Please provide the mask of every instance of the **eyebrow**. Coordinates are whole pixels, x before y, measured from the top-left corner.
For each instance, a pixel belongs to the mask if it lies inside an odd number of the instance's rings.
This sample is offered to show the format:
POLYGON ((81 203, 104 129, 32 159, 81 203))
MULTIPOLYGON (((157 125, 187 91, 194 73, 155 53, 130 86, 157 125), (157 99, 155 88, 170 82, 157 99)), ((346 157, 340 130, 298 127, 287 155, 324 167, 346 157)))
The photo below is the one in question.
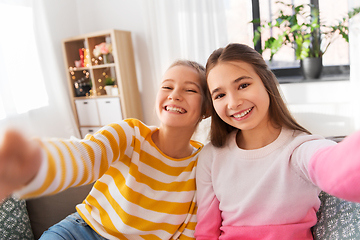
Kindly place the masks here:
MULTIPOLYGON (((245 79, 253 79, 249 76, 242 76, 238 78, 233 81, 233 84, 235 84, 245 79)), ((219 88, 215 88, 211 93, 211 97, 212 96, 221 90, 221 87, 217 87, 219 88)))
MULTIPOLYGON (((199 91, 201 89, 200 85, 198 83, 191 81, 185 81, 185 84, 190 84, 195 85, 198 89, 199 87, 199 91)), ((172 82, 175 82, 175 80, 171 79, 166 79, 160 84, 162 84, 166 82, 170 82, 168 81, 172 82)))

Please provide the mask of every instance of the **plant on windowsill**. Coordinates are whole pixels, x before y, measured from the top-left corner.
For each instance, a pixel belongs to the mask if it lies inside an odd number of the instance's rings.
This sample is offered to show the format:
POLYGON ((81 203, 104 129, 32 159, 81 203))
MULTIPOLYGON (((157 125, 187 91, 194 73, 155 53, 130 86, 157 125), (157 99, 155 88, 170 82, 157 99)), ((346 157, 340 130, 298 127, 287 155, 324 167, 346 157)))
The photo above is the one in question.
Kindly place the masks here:
POLYGON ((265 49, 270 49, 270 62, 273 57, 280 49, 283 45, 290 45, 295 51, 296 59, 300 60, 301 68, 305 78, 319 78, 322 70, 322 57, 330 46, 338 36, 343 37, 348 43, 348 20, 360 12, 360 7, 353 9, 335 25, 327 25, 322 23, 319 14, 319 9, 310 4, 293 5, 279 1, 275 3, 282 4, 285 10, 280 10, 274 21, 266 22, 261 22, 260 19, 255 19, 250 23, 258 23, 260 25, 254 33, 253 41, 255 46, 260 39, 261 33, 263 30, 276 28, 280 30, 281 33, 277 36, 268 38, 265 42, 265 46, 260 50, 261 54, 265 49), (294 13, 288 15, 283 12, 291 10, 294 13), (317 67, 318 69, 312 70, 307 67, 317 67))

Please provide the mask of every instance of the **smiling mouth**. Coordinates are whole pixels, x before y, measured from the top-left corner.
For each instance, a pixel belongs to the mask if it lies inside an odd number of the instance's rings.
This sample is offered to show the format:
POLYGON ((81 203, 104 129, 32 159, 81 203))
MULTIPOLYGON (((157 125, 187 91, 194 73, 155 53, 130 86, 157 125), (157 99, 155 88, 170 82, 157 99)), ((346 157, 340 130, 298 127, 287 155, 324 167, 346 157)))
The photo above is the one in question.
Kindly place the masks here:
POLYGON ((242 112, 238 114, 233 115, 233 117, 238 118, 243 118, 244 117, 252 111, 254 107, 252 107, 248 109, 247 110, 242 112))
POLYGON ((171 112, 183 114, 187 112, 186 110, 182 108, 169 106, 165 106, 165 110, 169 112, 171 112))

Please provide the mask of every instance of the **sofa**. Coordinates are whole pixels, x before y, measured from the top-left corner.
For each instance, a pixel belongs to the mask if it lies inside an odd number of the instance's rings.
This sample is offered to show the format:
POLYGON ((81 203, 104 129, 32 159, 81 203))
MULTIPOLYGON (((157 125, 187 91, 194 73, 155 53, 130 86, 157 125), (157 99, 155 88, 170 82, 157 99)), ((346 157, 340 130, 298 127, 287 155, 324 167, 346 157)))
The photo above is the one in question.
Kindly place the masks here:
POLYGON ((60 193, 50 196, 43 197, 26 200, 20 200, 11 197, 4 201, 0 208, 0 239, 13 240, 28 240, 39 239, 42 233, 51 226, 65 218, 68 215, 76 211, 75 206, 83 201, 92 188, 92 184, 84 186, 78 187, 68 189, 60 193))
MULTIPOLYGON (((38 239, 44 231, 54 224, 65 218, 68 215, 74 212, 76 204, 81 203, 89 192, 92 186, 90 185, 79 187, 69 189, 61 193, 51 196, 27 200, 27 201, 10 198, 0 206, 0 239, 13 240, 29 240, 38 239)), ((321 203, 320 209, 317 214, 318 218, 317 224, 311 229, 315 240, 350 240, 360 239, 360 204, 346 201, 332 196, 322 191, 319 196, 321 203)))

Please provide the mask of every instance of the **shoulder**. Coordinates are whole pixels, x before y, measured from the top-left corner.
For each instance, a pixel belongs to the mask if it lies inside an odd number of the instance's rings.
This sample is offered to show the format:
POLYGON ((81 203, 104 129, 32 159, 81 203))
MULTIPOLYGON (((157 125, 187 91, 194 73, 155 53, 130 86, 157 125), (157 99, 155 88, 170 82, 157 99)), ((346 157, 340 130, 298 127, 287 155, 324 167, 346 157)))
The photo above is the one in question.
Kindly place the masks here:
POLYGON ((141 121, 137 119, 131 118, 123 120, 126 123, 131 127, 133 128, 137 128, 142 132, 146 132, 150 131, 150 132, 158 128, 155 126, 151 126, 147 125, 141 121))
POLYGON ((331 140, 327 139, 326 140, 323 136, 314 134, 309 134, 298 131, 293 131, 293 139, 291 142, 294 148, 294 151, 303 151, 314 152, 318 150, 320 148, 331 146, 336 144, 337 143, 331 140))
POLYGON ((198 166, 201 168, 206 166, 210 167, 219 154, 222 150, 222 148, 215 147, 213 144, 209 143, 207 143, 202 149, 199 155, 198 162, 198 166))
POLYGON ((99 131, 94 134, 94 137, 98 139, 104 137, 109 138, 113 138, 117 141, 123 139, 121 140, 128 139, 125 141, 131 142, 135 138, 141 141, 145 139, 153 133, 157 128, 156 126, 148 126, 140 121, 141 120, 136 119, 128 118, 130 119, 125 119, 121 121, 112 123, 104 126, 99 131))
POLYGON ((291 154, 290 160, 292 165, 296 171, 310 181, 308 174, 308 165, 310 160, 316 152, 320 149, 331 146, 336 145, 336 142, 326 139, 322 136, 318 135, 310 135, 302 132, 294 131, 294 135, 293 140, 289 143, 288 147, 290 147, 291 154))
POLYGON ((139 134, 143 136, 144 137, 149 134, 156 130, 158 128, 155 126, 149 126, 137 119, 131 118, 127 118, 129 119, 125 119, 122 121, 114 123, 112 123, 108 125, 106 125, 115 129, 123 129, 121 130, 125 131, 126 135, 130 134, 133 135, 137 135, 139 134))

